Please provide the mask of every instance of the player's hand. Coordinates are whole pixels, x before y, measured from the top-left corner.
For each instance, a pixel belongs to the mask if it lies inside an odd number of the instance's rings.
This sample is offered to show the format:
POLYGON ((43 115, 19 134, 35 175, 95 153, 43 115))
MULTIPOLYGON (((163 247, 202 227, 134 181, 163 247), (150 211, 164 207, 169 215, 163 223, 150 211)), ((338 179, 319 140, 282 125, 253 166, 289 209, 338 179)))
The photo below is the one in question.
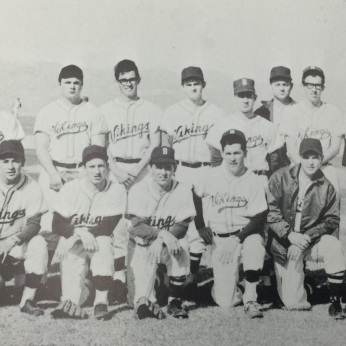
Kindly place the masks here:
POLYGON ((175 255, 179 253, 181 248, 180 244, 178 239, 168 231, 165 230, 161 230, 158 234, 158 238, 161 238, 166 246, 168 251, 170 254, 175 255))
POLYGON ((156 264, 159 263, 162 249, 163 245, 163 241, 161 238, 157 238, 149 247, 148 261, 152 264, 156 264))
POLYGON ((240 239, 238 237, 234 236, 235 237, 230 237, 225 243, 221 251, 220 260, 221 264, 225 265, 231 263, 235 259, 235 255, 237 248, 240 243, 240 239))
POLYGON ((294 245, 298 247, 302 250, 307 249, 311 242, 311 238, 308 235, 300 233, 295 232, 291 232, 288 236, 288 240, 290 241, 292 245, 294 245))
POLYGON ((213 242, 213 235, 212 231, 210 227, 205 227, 200 229, 199 228, 198 232, 201 238, 202 238, 206 245, 211 245, 213 242))
POLYGON ((124 184, 126 188, 130 188, 133 184, 135 182, 136 176, 134 176, 127 172, 123 170, 119 169, 119 170, 116 175, 116 177, 118 181, 120 184, 124 184))
POLYGON ((287 256, 289 260, 296 261, 302 256, 303 250, 297 246, 295 245, 291 245, 288 249, 287 256))
POLYGON ((68 252, 73 246, 78 239, 79 241, 79 237, 75 235, 74 235, 67 239, 61 236, 57 247, 55 253, 55 255, 58 260, 58 261, 62 261, 66 256, 68 252))
POLYGON ((53 190, 58 192, 60 190, 63 185, 62 177, 61 176, 59 172, 57 172, 53 175, 50 175, 50 188, 53 190))
POLYGON ((12 236, 0 241, 0 256, 3 255, 3 261, 4 261, 8 254, 16 244, 16 238, 15 236, 12 236))
POLYGON ((96 239, 87 229, 79 228, 80 229, 77 228, 74 232, 75 235, 80 238, 86 251, 95 252, 99 251, 99 247, 96 239))

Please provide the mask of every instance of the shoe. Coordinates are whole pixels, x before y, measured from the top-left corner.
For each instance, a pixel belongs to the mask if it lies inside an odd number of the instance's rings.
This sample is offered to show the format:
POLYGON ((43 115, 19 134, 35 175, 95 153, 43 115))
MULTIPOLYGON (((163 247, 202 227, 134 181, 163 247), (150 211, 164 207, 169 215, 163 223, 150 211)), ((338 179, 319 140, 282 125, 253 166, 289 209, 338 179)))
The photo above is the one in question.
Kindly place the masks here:
POLYGON ((153 303, 146 298, 147 297, 144 297, 140 298, 137 304, 136 312, 138 317, 138 319, 152 318, 156 318, 160 320, 164 319, 165 317, 164 313, 163 312, 158 305, 158 304, 153 303))
POLYGON ((105 304, 97 304, 94 308, 94 315, 97 320, 106 320, 109 318, 109 314, 107 305, 105 304))
POLYGON ((108 298, 110 305, 121 304, 126 303, 127 301, 127 297, 128 291, 126 285, 121 280, 117 279, 115 280, 114 280, 112 284, 108 294, 108 298))
POLYGON ((330 303, 331 303, 328 310, 330 316, 337 320, 346 318, 345 317, 344 313, 343 315, 341 304, 340 297, 335 297, 335 296, 330 298, 330 303))
POLYGON ((28 299, 25 303, 25 305, 21 308, 20 309, 21 312, 26 313, 30 315, 39 316, 44 314, 44 311, 36 306, 36 305, 33 301, 29 300, 28 299))
POLYGON ((185 319, 188 318, 188 314, 182 307, 182 303, 181 301, 177 299, 173 299, 168 305, 167 309, 167 313, 171 315, 175 318, 181 319, 185 319))
POLYGON ((263 314, 259 309, 257 302, 251 301, 247 303, 246 303, 244 307, 245 312, 247 316, 251 319, 258 318, 263 318, 263 314))

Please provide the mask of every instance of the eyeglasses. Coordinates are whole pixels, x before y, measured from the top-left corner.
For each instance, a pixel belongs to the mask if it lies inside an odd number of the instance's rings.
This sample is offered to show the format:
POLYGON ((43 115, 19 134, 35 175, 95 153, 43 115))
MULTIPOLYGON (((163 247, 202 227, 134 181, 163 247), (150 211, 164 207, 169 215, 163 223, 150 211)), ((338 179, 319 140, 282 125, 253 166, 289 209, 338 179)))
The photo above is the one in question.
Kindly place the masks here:
POLYGON ((314 86, 316 89, 317 90, 322 90, 323 88, 323 84, 319 84, 307 83, 303 83, 303 85, 309 89, 313 89, 314 86))
POLYGON ((119 79, 118 82, 123 85, 127 85, 128 83, 133 84, 136 82, 137 82, 137 78, 132 78, 128 79, 119 79))

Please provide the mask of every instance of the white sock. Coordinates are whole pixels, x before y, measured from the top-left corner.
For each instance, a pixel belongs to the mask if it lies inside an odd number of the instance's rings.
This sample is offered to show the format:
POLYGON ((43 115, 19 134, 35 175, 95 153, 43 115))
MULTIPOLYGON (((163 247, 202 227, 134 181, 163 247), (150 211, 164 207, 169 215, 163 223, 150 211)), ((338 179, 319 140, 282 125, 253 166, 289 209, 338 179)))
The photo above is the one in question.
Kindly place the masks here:
POLYGON ((99 304, 104 304, 108 305, 108 290, 104 291, 96 290, 95 296, 94 305, 95 306, 99 304))
POLYGON ((119 280, 125 284, 126 280, 126 278, 125 271, 123 270, 119 270, 121 271, 116 271, 113 276, 113 280, 119 280))
POLYGON ((25 285, 22 297, 20 304, 20 308, 22 308, 25 304, 27 300, 33 300, 35 296, 37 288, 30 288, 26 286, 25 285))
POLYGON ((258 282, 250 282, 246 280, 245 281, 245 291, 243 295, 243 301, 244 305, 249 302, 252 301, 257 302, 257 292, 256 290, 258 282))

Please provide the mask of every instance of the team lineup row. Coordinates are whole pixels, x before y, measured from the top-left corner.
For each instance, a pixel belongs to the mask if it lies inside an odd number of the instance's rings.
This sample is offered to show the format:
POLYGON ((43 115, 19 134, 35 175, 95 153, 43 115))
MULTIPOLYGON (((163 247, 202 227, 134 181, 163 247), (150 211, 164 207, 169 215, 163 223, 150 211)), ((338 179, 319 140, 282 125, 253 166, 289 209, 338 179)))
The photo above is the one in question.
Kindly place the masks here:
POLYGON ((330 162, 338 153, 344 130, 340 125, 344 121, 338 108, 320 100, 326 78, 320 68, 311 66, 304 70, 302 80, 306 93, 306 100, 296 104, 290 97, 292 82, 289 69, 280 65, 272 69, 270 77, 274 98, 254 112, 256 94, 254 80, 245 78, 234 81, 234 94, 238 111, 226 116, 221 109, 203 99, 202 92, 206 85, 202 70, 195 66, 182 70, 182 87, 187 97, 162 113, 157 106, 139 97, 137 92, 140 76, 135 62, 124 60, 115 65, 115 76, 121 95, 98 109, 81 98, 83 71, 75 65, 64 66, 59 75, 61 97, 41 110, 35 121, 36 153, 42 167, 38 186, 20 171, 25 160, 19 125, 11 115, 4 123, 0 155, 0 170, 3 189, 2 226, 0 236, 0 256, 7 269, 19 259, 25 259, 22 272, 16 268, 17 286, 25 285, 20 304, 21 311, 36 315, 44 312, 34 304, 35 292, 55 252, 61 262, 62 304, 52 313, 54 317, 86 317, 81 307, 89 292, 86 285, 86 269, 89 258, 93 286, 96 292, 94 302, 96 319, 107 319, 108 290, 114 284, 123 292, 127 283, 129 301, 139 318, 152 317, 163 318, 164 314, 156 302, 154 287, 157 263, 165 263, 169 277, 169 294, 167 312, 177 318, 187 318, 188 314, 182 307, 183 291, 197 289, 196 277, 201 259, 207 245, 211 245, 214 285, 210 295, 219 306, 234 306, 244 302, 245 311, 250 318, 263 317, 257 302, 256 290, 267 250, 273 260, 276 277, 278 297, 287 309, 309 309, 304 283, 304 259, 323 259, 331 293, 330 316, 344 319, 341 303, 344 260, 340 242, 335 235, 339 225, 339 201, 337 172, 330 162), (243 263, 245 279, 244 293, 239 286, 239 262, 243 263))

